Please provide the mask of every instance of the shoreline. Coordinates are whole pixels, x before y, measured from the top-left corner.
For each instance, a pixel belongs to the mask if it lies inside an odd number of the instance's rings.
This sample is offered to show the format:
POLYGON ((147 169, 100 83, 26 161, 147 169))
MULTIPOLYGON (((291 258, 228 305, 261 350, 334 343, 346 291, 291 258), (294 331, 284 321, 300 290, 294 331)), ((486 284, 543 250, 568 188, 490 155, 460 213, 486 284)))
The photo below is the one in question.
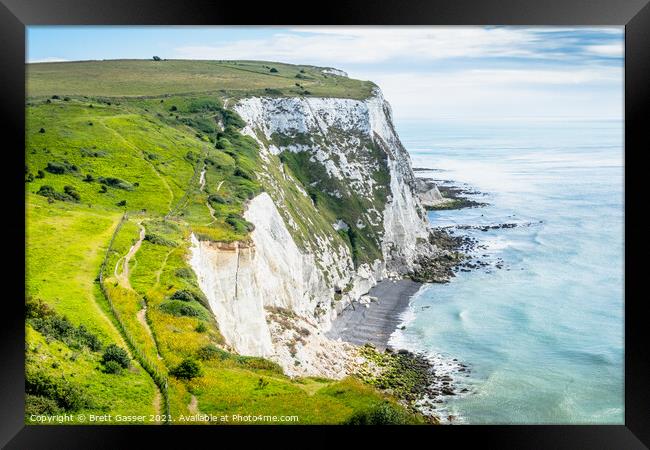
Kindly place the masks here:
POLYGON ((383 351, 389 347, 388 341, 401 322, 401 315, 408 307, 411 299, 420 289, 425 284, 407 279, 400 280, 382 280, 369 291, 368 296, 378 299, 367 304, 357 303, 346 307, 333 322, 332 327, 325 335, 331 339, 344 341, 359 346, 369 343, 379 350, 383 351))

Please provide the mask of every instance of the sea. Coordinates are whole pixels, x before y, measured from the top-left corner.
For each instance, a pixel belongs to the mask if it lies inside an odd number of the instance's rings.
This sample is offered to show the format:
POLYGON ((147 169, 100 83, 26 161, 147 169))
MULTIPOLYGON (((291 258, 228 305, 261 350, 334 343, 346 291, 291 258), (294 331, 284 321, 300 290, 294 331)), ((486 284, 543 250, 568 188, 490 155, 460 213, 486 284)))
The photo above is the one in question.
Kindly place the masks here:
POLYGON ((478 240, 472 255, 487 262, 487 266, 466 272, 458 271, 450 283, 425 285, 412 298, 408 310, 403 313, 401 327, 390 337, 392 346, 425 353, 437 362, 456 361, 469 367, 466 372, 453 372, 456 395, 449 395, 435 408, 447 424, 624 424, 624 125, 622 120, 583 121, 571 120, 467 120, 446 119, 434 122, 402 121, 395 126, 415 168, 432 169, 415 172, 417 176, 435 179, 443 186, 457 186, 471 193, 467 196, 487 206, 454 210, 432 211, 428 214, 431 224, 478 240), (517 224, 510 228, 480 228, 501 224, 517 224))

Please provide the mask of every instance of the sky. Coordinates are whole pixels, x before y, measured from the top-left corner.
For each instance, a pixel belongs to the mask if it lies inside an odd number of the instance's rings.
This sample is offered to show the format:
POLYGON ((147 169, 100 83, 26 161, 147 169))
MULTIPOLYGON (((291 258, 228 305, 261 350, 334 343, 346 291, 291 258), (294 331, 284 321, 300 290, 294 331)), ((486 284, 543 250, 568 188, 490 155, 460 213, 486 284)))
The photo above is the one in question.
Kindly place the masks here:
POLYGON ((258 27, 194 27, 32 26, 27 29, 27 62, 42 62, 130 58, 149 59, 154 55, 169 59, 254 59, 332 67, 346 71, 350 77, 372 81, 379 85, 392 107, 395 120, 622 120, 624 92, 624 27, 462 27, 458 26, 396 27, 258 27))

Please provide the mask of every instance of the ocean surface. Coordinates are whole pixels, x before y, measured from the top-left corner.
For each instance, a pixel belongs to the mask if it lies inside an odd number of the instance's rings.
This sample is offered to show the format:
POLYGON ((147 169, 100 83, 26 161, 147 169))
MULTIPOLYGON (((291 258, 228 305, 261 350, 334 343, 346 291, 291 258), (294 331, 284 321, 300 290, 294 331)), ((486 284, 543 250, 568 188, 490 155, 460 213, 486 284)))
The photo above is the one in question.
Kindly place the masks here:
POLYGON ((466 234, 480 240, 476 255, 491 263, 486 268, 460 273, 448 284, 425 285, 414 297, 402 318, 405 329, 396 331, 391 338, 393 345, 427 353, 441 360, 456 360, 470 367, 469 373, 455 373, 458 388, 466 388, 469 392, 451 397, 437 407, 444 417, 451 415, 451 423, 490 424, 624 424, 624 289, 623 122, 617 121, 464 122, 449 120, 438 122, 397 122, 397 130, 415 166, 437 169, 429 172, 415 172, 421 176, 448 181, 478 192, 470 197, 490 206, 428 213, 433 226, 520 224, 515 228, 455 230, 456 234, 466 234))

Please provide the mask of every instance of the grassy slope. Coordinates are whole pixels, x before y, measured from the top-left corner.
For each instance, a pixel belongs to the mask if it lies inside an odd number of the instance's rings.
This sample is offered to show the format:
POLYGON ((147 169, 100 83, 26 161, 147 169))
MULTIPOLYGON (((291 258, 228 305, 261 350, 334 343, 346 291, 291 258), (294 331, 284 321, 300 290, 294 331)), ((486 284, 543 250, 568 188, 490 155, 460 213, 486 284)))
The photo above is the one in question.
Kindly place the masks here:
MULTIPOLYGON (((188 236, 191 230, 216 241, 244 239, 247 233, 239 219, 229 222, 228 218, 242 213, 245 200, 260 191, 260 182, 247 176, 258 164, 255 142, 239 134, 235 128, 216 125, 231 120, 221 107, 217 95, 187 94, 188 89, 225 89, 227 97, 243 94, 245 89, 294 88, 299 67, 272 63, 280 73, 269 74, 265 63, 245 63, 120 61, 112 62, 29 65, 26 164, 27 240, 27 294, 44 301, 76 325, 82 324, 98 336, 104 345, 114 343, 127 348, 95 279, 112 234, 124 210, 131 214, 116 237, 103 275, 123 327, 130 333, 140 352, 164 374, 187 356, 196 359, 199 348, 224 344, 216 323, 200 298, 189 302, 169 299, 178 290, 200 292, 186 261, 188 236), (129 263, 130 287, 120 284, 118 275, 124 268, 124 256, 138 237, 140 222, 148 235, 160 238, 145 240, 129 263), (36 192, 45 184, 62 193, 67 185, 80 194, 80 202, 48 200, 36 192), (206 206, 207 193, 218 194, 225 202, 213 202, 214 219, 206 206), (113 186, 103 187, 99 177, 120 179, 128 189, 113 186), (67 164, 67 173, 54 174, 45 170, 49 163, 67 164), (206 167, 206 190, 199 189, 197 173, 206 167), (137 316, 146 303, 145 326, 137 316), (59 99, 38 97, 47 94, 59 94, 59 99), (108 98, 108 96, 149 96, 133 98, 108 98), (179 91, 187 95, 167 95, 179 91), (83 181, 90 174, 93 181, 83 181)), ((192 396, 197 399, 198 411, 207 413, 290 414, 300 415, 300 423, 340 423, 356 412, 375 407, 387 399, 382 394, 354 380, 291 380, 265 360, 228 355, 201 361, 203 376, 190 381, 168 378, 171 415, 191 412, 192 396)), ((101 352, 81 351, 28 328, 28 369, 38 369, 54 377, 72 374, 91 399, 97 411, 126 414, 163 412, 155 384, 135 360, 131 369, 118 376, 102 372, 101 352)), ((334 95, 362 95, 365 84, 337 77, 319 78, 316 69, 302 68, 312 79, 309 90, 334 95)))

